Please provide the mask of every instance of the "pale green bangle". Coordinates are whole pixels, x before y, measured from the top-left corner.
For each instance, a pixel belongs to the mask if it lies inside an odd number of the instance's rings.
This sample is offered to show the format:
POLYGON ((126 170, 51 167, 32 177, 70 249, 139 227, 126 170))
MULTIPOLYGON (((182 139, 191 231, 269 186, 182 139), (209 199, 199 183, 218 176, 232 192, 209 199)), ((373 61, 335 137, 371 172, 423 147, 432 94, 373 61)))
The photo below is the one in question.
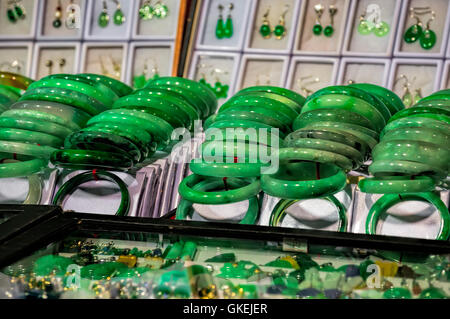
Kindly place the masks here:
POLYGON ((64 140, 55 136, 49 134, 38 132, 26 130, 11 128, 0 128, 0 140, 18 142, 31 143, 45 145, 56 148, 62 147, 64 140))
POLYGON ((13 142, 4 141, 0 141, 0 152, 10 153, 17 154, 39 158, 48 159, 54 151, 58 150, 52 147, 46 146, 37 145, 25 143, 13 142))
POLYGON ((33 110, 23 109, 11 109, 1 114, 5 117, 12 117, 25 118, 36 119, 45 122, 50 122, 58 124, 66 127, 73 131, 81 130, 81 127, 74 122, 52 114, 48 113, 44 111, 33 110))
POLYGON ((41 159, 37 158, 38 159, 34 159, 22 162, 4 164, 0 164, 0 178, 21 177, 26 177, 31 175, 40 171, 48 165, 48 160, 41 159))
POLYGON ((29 118, 21 119, 17 118, 7 117, 0 116, 0 127, 13 128, 23 129, 33 131, 49 134, 55 136, 64 140, 70 133, 71 135, 72 131, 66 127, 60 125, 55 123, 47 123, 33 119, 27 119, 29 118))

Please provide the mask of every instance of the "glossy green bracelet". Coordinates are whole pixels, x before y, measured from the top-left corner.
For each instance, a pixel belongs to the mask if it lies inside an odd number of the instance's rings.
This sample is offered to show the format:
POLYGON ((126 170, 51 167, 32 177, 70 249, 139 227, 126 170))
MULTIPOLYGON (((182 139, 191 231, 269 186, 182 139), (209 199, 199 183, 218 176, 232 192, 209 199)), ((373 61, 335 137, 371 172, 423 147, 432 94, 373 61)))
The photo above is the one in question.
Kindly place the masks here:
POLYGON ((403 201, 422 201, 427 202, 435 206, 439 212, 441 217, 441 224, 439 232, 436 238, 438 240, 448 240, 450 235, 450 215, 448 209, 439 196, 432 192, 424 193, 391 194, 385 195, 378 200, 371 208, 366 220, 366 233, 372 235, 376 234, 376 230, 379 218, 391 207, 403 201))
POLYGON ((0 84, 10 86, 24 90, 28 88, 30 84, 34 82, 33 80, 24 76, 18 74, 7 72, 0 72, 0 84))
POLYGON ((97 100, 87 95, 73 90, 58 88, 38 88, 32 89, 26 91, 18 101, 29 101, 33 100, 54 102, 69 105, 81 110, 87 113, 91 116, 98 114, 108 109, 106 106, 97 100))
POLYGON ((97 82, 99 82, 108 87, 115 92, 118 97, 120 97, 131 94, 134 90, 129 86, 122 82, 113 78, 107 76, 96 74, 85 73, 78 74, 78 76, 97 82))
POLYGON ((4 164, 0 164, 0 178, 21 177, 27 177, 42 170, 42 169, 48 165, 48 160, 38 158, 20 162, 10 163, 4 164))
MULTIPOLYGON (((248 198, 249 204, 248 209, 244 217, 240 222, 240 224, 254 224, 257 220, 259 213, 259 202, 256 195, 248 198)), ((207 193, 211 190, 216 190, 225 187, 224 183, 222 179, 208 179, 200 182, 193 186, 192 189, 197 192, 205 192, 207 193)), ((191 217, 193 213, 193 203, 183 198, 178 206, 176 213, 176 219, 181 220, 186 220, 188 216, 191 217)), ((238 189, 247 183, 246 182, 238 179, 228 179, 227 182, 227 187, 230 187, 238 189)))
MULTIPOLYGON (((245 96, 249 98, 256 97, 258 97, 271 100, 277 105, 280 103, 285 106, 291 109, 296 115, 300 114, 301 106, 300 106, 294 101, 284 96, 278 94, 265 92, 247 92, 245 93, 239 93, 233 97, 232 98, 240 99, 241 97, 245 96)), ((293 118, 293 113, 289 111, 287 115, 291 120, 295 118, 294 116, 293 118), (291 114, 292 116, 288 115, 291 114)), ((281 110, 280 108, 274 110, 278 110, 279 112, 283 112, 285 108, 284 106, 281 110)))
MULTIPOLYGON (((250 179, 244 181, 246 185, 238 188, 224 191, 205 191, 195 190, 194 186, 205 180, 210 181, 216 180, 218 179, 194 174, 188 176, 180 183, 179 190, 180 195, 186 200, 194 203, 205 204, 227 204, 242 201, 255 196, 260 192, 261 188, 259 179, 250 179)), ((231 178, 228 180, 233 183, 239 181, 239 179, 231 178)), ((225 183, 222 179, 221 183, 225 183)))
POLYGON ((20 98, 21 95, 20 92, 17 92, 17 89, 14 88, 6 85, 0 84, 0 94, 5 96, 14 101, 20 98))
POLYGON ((10 153, 17 154, 39 158, 48 159, 53 152, 57 150, 56 148, 34 144, 16 142, 6 141, 0 141, 0 152, 10 153))
POLYGON ((292 123, 291 119, 280 112, 272 109, 265 106, 259 106, 245 105, 247 106, 239 105, 232 105, 224 111, 219 110, 219 114, 225 114, 242 111, 253 113, 272 118, 282 123, 286 126, 290 127, 292 123))
POLYGON ((435 129, 442 131, 443 134, 448 134, 450 131, 450 125, 444 122, 437 120, 429 118, 419 117, 410 117, 406 118, 402 118, 387 124, 383 131, 379 134, 381 139, 387 131, 401 128, 418 127, 423 127, 435 129))
POLYGON ((434 175, 438 178, 447 176, 447 170, 441 169, 437 167, 427 163, 423 163, 415 162, 407 160, 397 160, 393 161, 390 159, 385 160, 378 160, 373 162, 369 167, 369 172, 376 177, 377 177, 395 174, 412 175, 422 175, 420 174, 434 175))
POLYGON ((368 145, 372 148, 377 144, 379 139, 379 135, 377 132, 359 125, 353 124, 334 122, 315 122, 304 127, 308 129, 311 128, 323 129, 328 130, 328 128, 332 129, 336 129, 355 135, 364 140, 365 140, 368 145))
POLYGON ((448 110, 436 108, 420 106, 415 106, 401 111, 392 116, 389 122, 392 122, 400 118, 408 117, 419 114, 436 114, 450 116, 450 109, 448 110))
POLYGON ((12 105, 11 109, 22 109, 42 111, 63 118, 67 121, 73 122, 80 127, 84 127, 91 116, 87 113, 79 109, 73 107, 69 105, 65 104, 58 103, 46 101, 29 101, 26 100, 17 102, 13 105, 12 105))
POLYGON ((0 127, 21 129, 49 134, 57 137, 61 139, 66 139, 64 138, 73 132, 66 127, 55 123, 47 123, 34 119, 27 118, 21 119, 17 118, 7 117, 0 116, 0 127))
POLYGON ((200 161, 200 163, 198 159, 193 159, 190 164, 190 170, 196 174, 205 176, 220 177, 257 177, 261 175, 265 168, 270 166, 270 163, 266 164, 256 163, 215 163, 200 161))
POLYGON ((254 86, 252 87, 248 87, 241 90, 236 94, 241 95, 242 95, 248 92, 264 92, 277 94, 288 98, 296 103, 297 105, 296 109, 297 113, 301 113, 301 109, 304 104, 306 100, 303 96, 291 90, 286 89, 281 87, 271 86, 254 86))
POLYGON ((381 86, 376 85, 367 83, 353 83, 355 84, 350 84, 350 86, 359 88, 372 94, 376 96, 387 106, 390 111, 392 115, 401 110, 405 108, 403 103, 399 96, 393 92, 381 86))
POLYGON ((200 154, 203 160, 210 158, 214 160, 219 159, 221 162, 228 159, 231 163, 236 162, 238 163, 247 162, 251 160, 259 162, 261 158, 261 155, 269 157, 271 154, 271 148, 261 144, 255 143, 238 142, 233 140, 212 140, 206 141, 201 145, 201 150, 200 154))
POLYGON ((225 121, 246 121, 257 122, 268 125, 268 126, 280 129, 283 133, 290 133, 291 131, 290 126, 286 125, 274 118, 268 117, 261 114, 253 113, 243 110, 241 111, 237 111, 218 113, 216 118, 216 122, 225 121))
POLYGON ((449 149, 450 152, 450 134, 443 134, 441 130, 434 129, 425 127, 404 127, 406 128, 395 129, 388 131, 383 137, 383 141, 407 140, 412 141, 426 142, 435 144, 440 145, 449 149))
POLYGON ((282 165, 277 173, 272 175, 265 174, 261 176, 261 187, 266 194, 279 198, 292 199, 306 199, 330 196, 342 190, 346 184, 346 174, 337 166, 330 164, 323 164, 308 162, 296 162, 282 165))
POLYGON ((75 131, 81 129, 81 127, 75 123, 62 117, 48 113, 44 111, 24 109, 11 109, 2 113, 2 117, 14 117, 19 118, 30 119, 34 119, 45 122, 55 123, 66 127, 72 131, 75 131))
POLYGON ((245 129, 250 128, 260 130, 258 129, 263 129, 267 131, 267 134, 271 134, 272 132, 277 135, 281 138, 285 138, 286 134, 278 129, 266 124, 258 122, 247 120, 227 120, 215 121, 215 118, 213 122, 209 126, 204 126, 205 129, 215 128, 217 129, 236 128, 240 128, 245 129))
POLYGON ((128 170, 133 166, 133 162, 129 157, 122 154, 107 152, 90 150, 70 149, 66 149, 64 150, 58 150, 51 155, 50 160, 54 165, 66 168, 75 169, 94 169, 101 168, 118 170, 116 169, 128 170))
POLYGON ((109 181, 115 183, 119 187, 121 194, 121 201, 118 209, 115 215, 118 216, 127 216, 129 210, 130 202, 130 198, 127 186, 120 178, 113 174, 105 171, 98 171, 94 172, 85 172, 77 175, 63 184, 56 194, 53 200, 53 205, 62 206, 65 198, 69 195, 73 193, 78 187, 87 182, 91 181, 95 181, 102 180, 109 181))
POLYGON ((366 193, 377 194, 396 194, 405 193, 428 192, 434 190, 435 186, 435 181, 431 177, 425 176, 388 176, 384 177, 370 178, 365 178, 359 181, 358 185, 361 191, 366 193))
POLYGON ((238 128, 230 127, 225 127, 223 128, 210 128, 205 130, 206 141, 210 140, 211 141, 217 140, 228 141, 233 141, 249 143, 254 143, 267 146, 283 147, 285 143, 279 136, 277 131, 273 129, 266 130, 266 129, 261 130, 259 129, 238 128))
POLYGON ((414 105, 414 107, 424 107, 439 108, 445 110, 450 110, 450 100, 438 99, 436 100, 434 100, 422 101, 414 105))
POLYGON ((420 103, 425 101, 434 100, 442 99, 445 100, 450 100, 450 94, 446 93, 448 92, 441 91, 440 91, 433 93, 433 94, 423 98, 418 102, 420 103))
POLYGON ((20 129, 8 128, 0 128, 0 140, 9 141, 21 142, 26 143, 39 144, 48 146, 58 148, 62 146, 64 142, 64 140, 55 136, 49 134, 20 129))
MULTIPOLYGON (((291 206, 300 201, 298 200, 281 199, 277 204, 273 210, 271 214, 269 222, 269 226, 276 227, 280 227, 283 221, 287 214, 287 209, 291 206)), ((335 196, 331 195, 329 196, 317 199, 321 199, 326 200, 335 205, 338 210, 338 218, 339 216, 338 225, 338 232, 346 232, 347 228, 348 221, 345 207, 335 196)))

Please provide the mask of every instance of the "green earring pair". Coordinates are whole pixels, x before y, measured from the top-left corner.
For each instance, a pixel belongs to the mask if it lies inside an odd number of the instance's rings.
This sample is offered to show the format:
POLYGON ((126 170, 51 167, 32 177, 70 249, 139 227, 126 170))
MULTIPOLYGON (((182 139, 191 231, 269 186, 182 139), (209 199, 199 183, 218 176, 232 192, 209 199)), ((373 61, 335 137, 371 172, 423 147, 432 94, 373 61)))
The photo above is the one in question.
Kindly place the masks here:
POLYGON ((314 10, 316 13, 316 21, 314 25, 312 30, 314 35, 319 36, 322 32, 323 31, 324 36, 330 37, 333 35, 334 31, 334 16, 337 14, 338 10, 334 5, 330 5, 328 10, 330 17, 330 24, 323 28, 321 22, 321 18, 323 14, 325 8, 322 4, 318 4, 314 6, 314 10))
MULTIPOLYGON (((123 11, 122 11, 120 2, 117 0, 113 0, 113 1, 116 5, 116 9, 113 16, 113 23, 119 26, 123 24, 126 20, 126 18, 123 11)), ((107 27, 109 23, 110 17, 108 13, 108 9, 107 2, 106 0, 103 0, 103 9, 98 18, 98 25, 103 28, 107 27)))
POLYGON ((360 16, 360 20, 357 31, 362 35, 368 35, 373 32, 377 37, 382 37, 388 34, 390 29, 389 25, 385 21, 381 21, 381 9, 379 5, 375 4, 371 4, 367 6, 366 11, 360 16))
POLYGON ((407 29, 403 37, 405 42, 410 44, 415 42, 419 40, 420 45, 423 49, 428 50, 434 47, 437 39, 436 33, 430 29, 430 24, 435 18, 435 12, 430 9, 430 7, 410 7, 410 17, 416 19, 416 23, 407 29), (427 14, 431 14, 431 18, 427 21, 425 30, 423 30, 423 26, 421 20, 419 19, 419 15, 425 15, 427 14))
POLYGON ((25 9, 21 3, 21 0, 9 0, 6 14, 7 12, 7 17, 10 22, 13 23, 17 22, 19 19, 23 19, 22 20, 26 18, 26 14, 25 9))
POLYGON ((155 61, 154 60, 152 72, 153 76, 152 77, 148 77, 148 65, 147 61, 144 65, 144 68, 142 74, 134 76, 133 81, 133 85, 135 89, 139 89, 144 88, 145 84, 150 80, 154 80, 160 77, 158 68, 155 61))
MULTIPOLYGON (((226 74, 229 72, 221 70, 217 68, 213 68, 211 71, 211 75, 217 74, 216 75, 216 80, 213 87, 206 79, 206 77, 205 73, 201 73, 202 77, 198 82, 203 84, 212 90, 218 99, 223 98, 227 98, 229 89, 229 85, 227 84, 223 84, 220 80, 218 74, 221 73, 226 74)), ((207 68, 211 67, 204 64, 201 64, 197 66, 200 68, 207 68)))
POLYGON ((415 89, 415 92, 414 97, 409 88, 410 88, 411 84, 405 75, 400 75, 400 76, 398 80, 404 79, 405 81, 403 88, 404 91, 402 96, 402 100, 406 108, 410 107, 416 104, 422 99, 422 95, 421 90, 420 88, 415 89))
POLYGON ((140 19, 145 20, 150 20, 154 18, 155 17, 159 19, 165 18, 168 16, 169 12, 167 5, 166 5, 160 1, 157 1, 155 5, 153 7, 151 3, 153 1, 149 0, 145 0, 141 7, 139 9, 139 15, 140 19))
POLYGON ((223 16, 223 12, 224 8, 220 3, 218 7, 219 11, 219 16, 216 28, 216 37, 219 39, 230 38, 232 37, 234 32, 233 29, 233 23, 231 13, 234 7, 234 3, 230 3, 229 6, 229 13, 227 17, 226 22, 224 22, 223 16))
POLYGON ((286 24, 285 17, 288 11, 290 5, 286 5, 286 9, 285 10, 280 17, 279 20, 278 24, 272 30, 269 19, 268 18, 270 11, 270 6, 267 10, 263 16, 263 21, 261 26, 259 32, 263 38, 267 39, 271 37, 273 32, 273 35, 274 33, 276 39, 280 40, 285 37, 285 36, 287 32, 285 24, 286 24))

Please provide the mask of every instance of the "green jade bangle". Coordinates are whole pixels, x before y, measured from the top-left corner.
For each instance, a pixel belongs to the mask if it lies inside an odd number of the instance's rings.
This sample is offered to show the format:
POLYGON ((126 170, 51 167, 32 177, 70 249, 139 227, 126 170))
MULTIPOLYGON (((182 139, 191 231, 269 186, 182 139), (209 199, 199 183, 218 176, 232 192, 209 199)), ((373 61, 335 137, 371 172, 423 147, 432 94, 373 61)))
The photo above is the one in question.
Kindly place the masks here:
POLYGON ((225 129, 229 128, 234 129, 241 129, 245 130, 250 128, 258 131, 262 128, 269 135, 273 133, 274 135, 278 136, 282 139, 284 139, 286 135, 281 131, 277 128, 274 128, 269 125, 257 122, 251 121, 242 121, 229 120, 225 121, 212 122, 209 126, 204 127, 206 130, 211 129, 225 129))
POLYGON ((401 111, 392 116, 388 123, 396 120, 400 118, 410 117, 420 115, 428 114, 432 114, 443 115, 449 117, 450 115, 450 110, 436 109, 438 108, 422 107, 415 106, 401 111))
POLYGON ((11 109, 1 114, 5 117, 19 118, 30 119, 34 119, 45 122, 55 123, 66 127, 72 131, 76 131, 82 128, 73 122, 56 115, 51 114, 44 111, 33 110, 23 109, 11 109))
POLYGON ((277 94, 285 97, 290 99, 295 102, 298 106, 296 108, 297 113, 301 113, 301 109, 304 104, 306 100, 306 98, 299 94, 291 90, 286 89, 281 87, 271 86, 254 86, 252 87, 248 87, 239 91, 237 94, 239 95, 244 94, 248 92, 264 92, 277 94))
POLYGON ((39 144, 49 146, 55 148, 59 148, 64 144, 64 140, 60 138, 53 136, 49 134, 20 129, 8 128, 0 128, 0 140, 7 141, 21 142, 26 143, 39 144))
MULTIPOLYGON (((42 195, 42 181, 40 176, 36 174, 32 174, 32 175, 27 176, 29 187, 29 189, 26 198, 22 204, 27 205, 37 205, 40 203, 42 195)), ((8 159, 2 161, 2 163, 6 164, 15 163, 20 163, 20 161, 8 159)))
POLYGON ((358 88, 378 97, 388 108, 391 114, 393 115, 397 112, 405 108, 404 104, 398 95, 391 91, 381 86, 376 85, 367 83, 355 83, 349 85, 349 86, 358 88))
MULTIPOLYGON (((271 214, 269 222, 269 226, 276 227, 281 226, 283 221, 287 214, 287 209, 291 206, 300 200, 293 200, 281 199, 277 204, 273 210, 271 214)), ((320 199, 326 200, 330 202, 335 205, 338 210, 338 215, 339 219, 338 224, 338 232, 346 232, 348 222, 346 213, 346 209, 344 206, 335 196, 331 195, 320 199)))
POLYGON ((23 177, 27 177, 40 171, 48 165, 48 160, 41 159, 37 158, 33 159, 27 161, 3 164, 0 164, 0 178, 23 177))
POLYGON ((110 77, 102 75, 86 73, 82 73, 77 76, 82 77, 92 81, 101 83, 106 86, 108 87, 115 92, 118 97, 121 97, 127 95, 132 94, 133 90, 131 87, 120 81, 110 77))
POLYGON ((65 198, 69 195, 73 193, 77 188, 83 184, 91 181, 95 181, 102 180, 109 181, 114 183, 119 187, 121 194, 121 200, 120 205, 115 215, 118 216, 127 216, 129 210, 130 202, 130 198, 127 186, 120 178, 113 174, 105 171, 99 171, 95 172, 85 172, 78 175, 63 184, 56 194, 53 200, 54 205, 62 206, 65 198))
POLYGON ((433 100, 435 99, 432 100, 422 101, 414 105, 414 107, 433 107, 440 108, 445 110, 449 110, 450 108, 450 100, 440 99, 433 100))
POLYGON ((431 177, 425 176, 403 176, 386 176, 388 177, 368 178, 363 179, 357 184, 362 192, 374 194, 396 194, 405 193, 428 192, 434 190, 435 186, 435 181, 431 177))
POLYGON ((233 105, 222 112, 219 109, 219 114, 225 114, 234 112, 238 111, 245 111, 251 113, 259 114, 268 117, 272 118, 282 123, 286 126, 290 127, 292 123, 292 120, 284 115, 284 114, 278 111, 274 111, 264 106, 255 106, 247 105, 249 106, 237 105, 233 105))
MULTIPOLYGON (((261 176, 261 187, 266 194, 279 198, 290 199, 307 199, 330 196, 342 190, 346 185, 346 174, 338 167, 334 165, 308 162, 298 162, 283 165, 281 162, 281 167, 277 173, 273 175, 267 175, 265 174, 261 176)), ((301 157, 290 156, 291 159, 301 159, 301 157)))
POLYGON ((445 178, 447 175, 447 170, 438 168, 427 163, 422 163, 405 160, 397 160, 393 161, 390 159, 385 160, 378 160, 373 162, 369 167, 369 172, 376 177, 391 176, 394 174, 396 175, 400 174, 409 176, 412 175, 416 176, 425 174, 430 175, 434 178, 445 178))
POLYGON ((370 210, 366 220, 366 233, 372 235, 376 234, 376 230, 379 218, 391 207, 403 201, 422 201, 427 202, 435 206, 439 212, 441 217, 441 225, 436 240, 448 240, 450 235, 450 215, 448 209, 439 196, 431 192, 425 192, 423 193, 392 194, 384 195, 374 204, 370 210))
POLYGON ((30 84, 34 82, 33 80, 24 76, 18 74, 7 72, 0 72, 0 84, 5 85, 24 90, 26 91, 30 84))
POLYGON ((270 163, 266 164, 256 163, 216 163, 206 162, 202 161, 198 162, 198 159, 193 159, 190 164, 190 170, 196 174, 205 176, 220 177, 259 177, 266 168, 270 167, 270 163))
POLYGON ((423 127, 406 127, 408 128, 403 128, 391 130, 386 133, 383 137, 383 141, 407 140, 412 141, 426 142, 439 145, 445 148, 445 147, 450 151, 450 134, 442 134, 442 131, 434 129, 423 127))
POLYGON ((219 139, 223 141, 230 141, 230 140, 238 142, 252 143, 272 147, 270 146, 283 147, 285 142, 279 136, 276 131, 272 129, 260 131, 259 129, 255 129, 249 130, 246 128, 242 128, 226 127, 224 128, 212 128, 205 130, 206 141, 213 141, 219 139), (274 142, 274 141, 277 141, 276 146, 274 142))
POLYGON ((430 112, 426 113, 424 113, 412 114, 407 117, 409 119, 416 117, 423 118, 428 118, 433 119, 439 121, 445 122, 445 123, 450 125, 450 116, 443 115, 441 114, 437 114, 430 112))
POLYGON ((419 117, 410 117, 406 118, 402 118, 387 124, 387 125, 384 129, 380 134, 380 138, 382 139, 385 133, 395 129, 415 127, 423 127, 435 129, 440 130, 444 134, 448 134, 450 131, 450 125, 444 122, 437 120, 429 118, 419 117))
POLYGON ((0 94, 6 96, 12 100, 16 100, 20 98, 21 95, 20 92, 17 92, 16 89, 9 86, 0 84, 0 94))
POLYGON ((58 88, 37 88, 35 89, 31 89, 26 91, 19 101, 28 101, 33 100, 54 102, 72 106, 78 109, 83 111, 91 116, 98 114, 109 109, 99 101, 87 95, 73 90, 58 88))
POLYGON ((85 126, 87 122, 91 117, 90 115, 83 111, 75 108, 69 105, 59 103, 44 101, 25 101, 16 102, 10 109, 21 109, 41 111, 51 114, 55 116, 59 116, 67 121, 72 122, 79 126, 80 128, 85 126))
POLYGON ((13 128, 22 129, 26 130, 39 132, 52 135, 61 139, 65 139, 72 131, 66 127, 55 123, 45 122, 35 119, 26 118, 22 119, 17 118, 7 117, 0 116, 0 127, 9 128, 13 128))
POLYGON ((341 130, 350 133, 354 134, 365 140, 371 147, 375 146, 379 139, 379 135, 377 132, 359 125, 353 124, 334 122, 328 122, 322 121, 324 122, 317 122, 309 124, 304 128, 311 128, 328 129, 328 128, 341 130))
MULTIPOLYGON (((213 204, 213 205, 234 203, 248 199, 257 195, 261 189, 259 179, 253 179, 245 180, 245 186, 234 189, 223 191, 211 191, 213 192, 196 190, 195 191, 194 186, 205 180, 209 181, 218 180, 215 178, 202 176, 200 175, 192 174, 187 177, 181 182, 178 190, 183 199, 194 203, 205 204, 213 204)), ((228 179, 231 183, 240 181, 239 179, 233 178, 228 179)), ((224 182, 221 181, 224 187, 225 187, 224 182)))
POLYGON ((233 164, 233 161, 237 161, 240 163, 247 162, 251 159, 255 160, 260 163, 261 155, 262 154, 265 156, 270 156, 271 152, 271 148, 266 146, 255 143, 236 142, 232 140, 227 141, 217 140, 213 140, 204 142, 201 146, 201 152, 200 154, 203 159, 205 152, 209 157, 213 157, 215 159, 219 156, 221 156, 220 160, 225 160, 228 158, 233 164), (244 156, 237 156, 242 155, 244 156))
POLYGON ((89 150, 69 149, 59 150, 52 154, 50 160, 54 165, 66 168, 75 169, 95 169, 99 168, 120 170, 125 171, 129 170, 133 166, 133 162, 129 157, 122 154, 107 152, 89 150))
MULTIPOLYGON (((240 222, 240 224, 254 224, 257 220, 259 213, 259 202, 256 195, 248 198, 249 206, 247 211, 244 217, 240 222)), ((211 180, 207 179, 200 182, 193 186, 192 189, 197 192, 209 193, 208 190, 215 190, 225 187, 223 180, 211 180)), ((185 199, 182 199, 179 204, 176 213, 176 219, 181 220, 186 220, 188 216, 192 216, 193 212, 193 203, 185 199)), ((227 182, 227 186, 238 189, 242 188, 243 184, 244 186, 246 182, 238 179, 228 179, 227 182)))
POLYGON ((440 92, 435 92, 435 93, 429 96, 423 98, 418 102, 421 103, 425 101, 436 100, 440 99, 445 100, 450 100, 450 94, 439 91, 440 92))
POLYGON ((26 143, 15 142, 5 141, 0 141, 0 152, 10 153, 17 154, 39 158, 46 159, 50 158, 52 153, 57 150, 56 148, 26 143))

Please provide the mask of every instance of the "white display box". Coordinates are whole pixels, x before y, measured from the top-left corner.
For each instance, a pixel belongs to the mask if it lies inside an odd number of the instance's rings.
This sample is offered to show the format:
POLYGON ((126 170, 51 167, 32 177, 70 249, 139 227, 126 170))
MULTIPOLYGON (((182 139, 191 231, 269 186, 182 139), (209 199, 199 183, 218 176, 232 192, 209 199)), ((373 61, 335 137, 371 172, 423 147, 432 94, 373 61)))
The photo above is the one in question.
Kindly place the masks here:
POLYGON ((61 0, 62 10, 62 19, 61 17, 62 24, 60 28, 54 28, 52 24, 55 17, 55 9, 58 3, 58 0, 44 0, 39 7, 37 40, 81 40, 85 24, 86 10, 88 0, 74 0, 74 5, 78 5, 80 9, 80 27, 75 29, 68 29, 65 24, 67 15, 66 8, 70 4, 70 0, 61 0))
POLYGON ((149 71, 154 67, 155 62, 160 76, 171 76, 173 72, 174 42, 165 42, 159 41, 157 42, 134 42, 130 43, 128 56, 126 81, 128 85, 133 85, 133 78, 134 76, 143 72, 145 63, 152 62, 148 67, 149 71))
POLYGON ((89 0, 88 7, 87 5, 86 21, 84 29, 84 39, 89 40, 103 41, 118 40, 126 41, 130 39, 133 20, 133 15, 135 11, 136 0, 120 0, 121 8, 125 16, 125 22, 119 26, 113 23, 113 16, 116 9, 114 2, 107 0, 108 8, 108 13, 110 17, 109 23, 107 27, 103 28, 98 25, 98 18, 103 9, 103 1, 99 0, 89 0))
POLYGON ((345 56, 383 57, 390 57, 392 53, 394 45, 395 37, 397 31, 402 0, 352 0, 350 8, 349 18, 347 24, 342 53, 345 56), (366 7, 371 4, 376 4, 380 6, 381 10, 381 21, 385 22, 389 25, 390 29, 389 33, 383 37, 379 37, 372 33, 368 35, 363 35, 359 34, 357 29, 360 21, 360 16, 366 12, 366 7))
POLYGON ((293 53, 297 55, 334 56, 340 56, 344 39, 346 22, 348 21, 348 13, 350 4, 350 0, 303 0, 301 5, 300 18, 294 44, 293 53), (329 18, 328 9, 330 5, 335 5, 338 9, 338 11, 334 18, 334 33, 331 37, 327 37, 322 34, 319 36, 314 35, 312 30, 316 20, 316 14, 314 10, 314 5, 321 4, 325 6, 325 9, 321 19, 322 26, 324 27, 329 24, 330 19, 329 18))
POLYGON ((79 42, 38 42, 34 47, 33 59, 32 78, 39 79, 45 76, 49 75, 49 70, 46 66, 46 62, 49 60, 53 61, 52 74, 59 73, 65 73, 74 74, 79 72, 80 48, 81 46, 79 42), (65 64, 61 69, 59 62, 61 58, 65 58, 65 64))
POLYGON ((17 73, 16 70, 7 69, 3 69, 1 66, 4 63, 10 63, 16 60, 23 64, 21 74, 28 77, 31 77, 32 64, 33 48, 33 42, 1 42, 0 50, 0 71, 7 71, 17 73))
POLYGON ((221 0, 205 0, 202 5, 196 41, 196 49, 205 50, 232 51, 239 51, 243 49, 246 32, 249 28, 249 22, 250 10, 252 6, 252 0, 244 0, 233 2, 234 7, 231 13, 233 24, 233 35, 231 38, 217 39, 215 32, 219 14, 218 4, 220 4, 224 7, 223 14, 224 21, 226 21, 229 11, 228 3, 221 0))
POLYGON ((217 74, 217 75, 221 83, 229 85, 228 95, 226 99, 219 99, 219 104, 220 104, 233 95, 236 91, 236 81, 238 74, 238 70, 240 59, 240 54, 227 52, 199 51, 195 51, 191 63, 188 77, 198 82, 203 76, 204 72, 207 82, 213 85, 216 81, 216 72, 213 76, 210 71, 211 69, 219 69, 225 72, 217 74), (210 66, 203 72, 199 66, 203 64, 210 66))
POLYGON ((450 60, 450 31, 449 33, 447 43, 447 49, 446 58, 449 58, 450 60))
POLYGON ((403 82, 397 80, 401 74, 406 75, 411 84, 410 90, 413 94, 415 89, 420 89, 423 97, 427 96, 434 92, 439 90, 440 80, 442 69, 443 61, 435 59, 405 59, 395 58, 392 62, 388 85, 387 88, 393 91, 401 97, 403 96, 403 82))
POLYGON ((34 39, 36 32, 36 23, 40 2, 41 4, 42 0, 22 0, 21 3, 24 6, 26 14, 26 19, 17 21, 16 23, 12 23, 8 20, 6 16, 7 6, 9 0, 0 0, 0 10, 2 17, 0 20, 0 40, 25 40, 34 39))
MULTIPOLYGON (((419 238, 428 239, 435 239, 436 235, 440 228, 440 217, 438 211, 428 203, 417 201, 404 201, 390 208, 386 214, 380 218, 377 229, 377 234, 394 236, 419 238)), ((358 188, 355 192, 353 213, 352 230, 353 233, 365 233, 366 223, 367 216, 371 208, 376 201, 384 195, 380 194, 370 194, 361 192, 358 188)), ((448 205, 449 197, 449 191, 441 192, 441 198, 446 205, 448 205)))
MULTIPOLYGON (((404 0, 401 11, 401 13, 394 51, 394 56, 403 57, 418 57, 435 58, 444 57, 446 48, 446 41, 448 38, 450 27, 450 1, 446 0, 404 0), (406 30, 416 22, 416 19, 411 19, 409 12, 409 7, 424 7, 428 6, 437 13, 435 20, 431 22, 430 29, 436 33, 437 39, 435 46, 429 50, 425 50, 420 47, 419 40, 411 44, 406 43, 403 39, 403 36, 406 30)), ((425 25, 430 15, 426 15, 422 20, 425 25)))
MULTIPOLYGON (((154 18, 150 20, 141 20, 139 17, 139 9, 145 0, 135 0, 135 7, 133 13, 132 38, 136 40, 174 40, 176 37, 181 5, 182 1, 178 0, 166 0, 162 2, 169 8, 169 14, 164 18, 160 19, 154 18)), ((154 5, 156 2, 152 2, 154 5)))
POLYGON ((450 60, 446 60, 444 65, 440 88, 441 89, 449 89, 450 87, 450 60))
POLYGON ((295 91, 304 96, 306 95, 300 87, 299 82, 301 78, 309 77, 304 82, 315 82, 307 85, 307 90, 316 91, 322 88, 333 85, 335 85, 338 72, 339 62, 339 58, 295 56, 290 61, 289 72, 286 84, 286 88, 295 91), (316 82, 310 80, 315 78, 319 80, 316 82))
POLYGON ((285 87, 288 66, 289 64, 289 56, 271 55, 244 54, 241 59, 237 84, 235 88, 236 91, 250 86, 258 85, 268 85, 285 87))
POLYGON ((100 60, 104 63, 109 72, 112 72, 112 59, 114 59, 115 63, 120 64, 121 68, 120 80, 125 82, 127 70, 126 69, 127 63, 128 43, 115 42, 95 43, 85 42, 82 46, 81 60, 80 65, 80 72, 85 73, 93 73, 102 74, 100 60))
POLYGON ((248 30, 245 42, 245 47, 244 51, 250 53, 268 53, 289 54, 292 50, 297 28, 300 5, 300 0, 285 0, 277 1, 275 5, 272 0, 256 0, 252 2, 251 13, 248 27, 245 29, 248 30), (285 19, 286 35, 281 39, 277 39, 273 34, 269 39, 265 39, 259 32, 263 16, 270 6, 270 10, 268 18, 272 30, 279 22, 280 17, 286 9, 286 5, 289 5, 285 19))
POLYGON ((389 59, 375 59, 353 58, 342 58, 340 62, 339 73, 337 83, 341 85, 347 85, 351 79, 354 83, 369 83, 385 87, 387 86, 389 79, 389 75, 391 60, 389 59))

